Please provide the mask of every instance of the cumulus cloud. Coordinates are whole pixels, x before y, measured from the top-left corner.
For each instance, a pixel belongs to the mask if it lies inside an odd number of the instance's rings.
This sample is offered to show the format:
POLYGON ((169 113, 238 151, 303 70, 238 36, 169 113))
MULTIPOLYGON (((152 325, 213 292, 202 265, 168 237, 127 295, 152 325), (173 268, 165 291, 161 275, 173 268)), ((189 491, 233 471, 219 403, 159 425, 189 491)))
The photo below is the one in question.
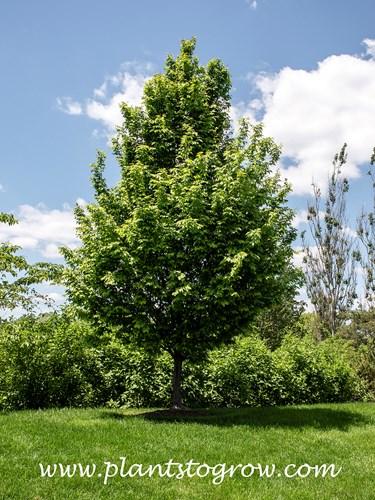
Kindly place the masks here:
POLYGON ((100 88, 95 90, 94 94, 96 98, 91 100, 87 103, 86 110, 87 115, 91 118, 102 121, 107 128, 112 132, 116 126, 122 124, 122 117, 120 109, 120 103, 125 102, 131 105, 140 105, 143 92, 143 88, 145 83, 149 77, 143 74, 132 74, 126 72, 115 77, 108 77, 104 84, 100 88), (108 98, 107 95, 109 82, 112 87, 118 88, 118 91, 108 98))
MULTIPOLYGON (((348 143, 348 161, 342 172, 350 179, 360 177, 360 164, 368 161, 374 144, 375 128, 375 39, 365 39, 363 43, 367 51, 361 55, 340 55, 330 56, 319 62, 316 68, 310 71, 285 67, 275 74, 265 73, 251 76, 252 97, 249 101, 233 103, 230 112, 231 119, 236 132, 238 118, 247 117, 254 123, 262 119, 265 125, 265 133, 283 145, 283 155, 280 165, 282 175, 292 183, 294 194, 301 195, 312 192, 312 181, 321 186, 324 195, 333 157, 340 150, 344 143, 348 143)), ((144 85, 153 71, 152 66, 135 63, 124 64, 118 73, 106 76, 103 83, 93 91, 93 97, 84 103, 78 103, 69 98, 59 98, 58 107, 69 114, 83 114, 103 125, 104 136, 112 136, 117 126, 123 121, 119 106, 123 102, 138 106, 141 102, 144 85)), ((247 0, 255 9, 258 2, 247 0)), ((94 130, 96 134, 103 135, 103 131, 94 130)))
POLYGON ((16 236, 11 238, 10 242, 15 245, 19 246, 26 249, 35 249, 38 245, 38 240, 35 238, 27 236, 21 236, 23 235, 19 236, 16 236))
MULTIPOLYGON (((62 210, 54 209, 49 211, 44 205, 40 204, 35 207, 28 205, 24 205, 20 206, 15 215, 19 222, 18 224, 11 226, 3 224, 0 227, 0 242, 7 241, 20 246, 24 249, 28 249, 35 250, 44 257, 54 259, 60 257, 58 246, 67 245, 73 248, 78 246, 79 241, 75 233, 75 221, 73 211, 68 205, 64 205, 62 210)), ((83 200, 77 201, 82 204, 83 200)))
POLYGON ((301 246, 296 246, 294 249, 293 261, 295 266, 302 269, 303 267, 304 269, 303 257, 304 259, 303 247, 301 246))
POLYGON ((363 43, 366 47, 366 55, 371 56, 369 57, 375 58, 375 40, 373 39, 365 39, 363 42, 363 43))
POLYGON ((101 122, 104 126, 108 135, 112 135, 116 127, 121 124, 123 120, 120 109, 120 105, 123 101, 132 106, 141 104, 144 85, 150 77, 152 66, 149 64, 142 64, 133 62, 122 65, 121 71, 113 75, 107 75, 103 83, 93 91, 93 98, 87 99, 85 103, 80 103, 73 101, 71 97, 57 98, 57 104, 58 108, 63 111, 70 114, 82 114, 86 115, 90 118, 101 122))
MULTIPOLYGON (((264 112, 263 117, 266 133, 282 143, 284 156, 281 166, 282 173, 291 181, 295 194, 305 194, 311 192, 312 181, 326 188, 333 155, 341 149, 343 143, 348 142, 348 160, 344 173, 349 179, 360 176, 358 166, 369 160, 375 137, 375 59, 349 55, 329 56, 319 63, 317 69, 309 71, 286 67, 276 74, 260 74, 252 80, 260 94, 264 112)), ((366 40, 367 54, 375 55, 375 40, 366 40)))
POLYGON ((84 112, 83 111, 81 104, 75 101, 74 101, 69 97, 60 97, 56 99, 56 101, 58 109, 69 115, 80 115, 84 112))
POLYGON ((48 293, 47 296, 56 303, 58 302, 62 302, 64 300, 64 296, 60 293, 54 292, 50 292, 52 293, 48 293))
POLYGON ((256 116, 258 111, 261 106, 259 99, 255 99, 246 104, 244 101, 237 102, 236 104, 231 105, 230 110, 230 118, 233 129, 235 133, 238 131, 238 123, 240 119, 245 118, 249 119, 250 123, 254 123, 257 121, 256 116))
POLYGON ((41 252, 44 258, 55 259, 60 257, 59 247, 60 246, 55 243, 49 243, 45 244, 41 252))
POLYGON ((307 210, 299 210, 295 215, 293 221, 293 227, 298 228, 302 225, 306 224, 308 220, 307 218, 308 214, 307 210))

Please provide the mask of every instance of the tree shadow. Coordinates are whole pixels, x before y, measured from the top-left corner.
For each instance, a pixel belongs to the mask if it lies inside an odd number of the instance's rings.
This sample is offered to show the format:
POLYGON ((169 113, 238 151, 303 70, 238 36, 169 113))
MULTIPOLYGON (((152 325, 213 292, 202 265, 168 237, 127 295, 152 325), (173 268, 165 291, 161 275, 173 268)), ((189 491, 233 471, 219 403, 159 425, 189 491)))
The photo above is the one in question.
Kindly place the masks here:
POLYGON ((372 419, 354 411, 336 408, 322 408, 314 406, 310 407, 306 406, 286 406, 284 407, 254 407, 230 409, 206 409, 177 411, 173 410, 140 411, 136 413, 118 410, 104 412, 103 418, 120 419, 141 419, 158 423, 191 423, 223 427, 244 426, 256 428, 284 428, 288 429, 313 428, 324 430, 336 429, 343 431, 347 431, 352 427, 362 426, 371 423, 372 419))

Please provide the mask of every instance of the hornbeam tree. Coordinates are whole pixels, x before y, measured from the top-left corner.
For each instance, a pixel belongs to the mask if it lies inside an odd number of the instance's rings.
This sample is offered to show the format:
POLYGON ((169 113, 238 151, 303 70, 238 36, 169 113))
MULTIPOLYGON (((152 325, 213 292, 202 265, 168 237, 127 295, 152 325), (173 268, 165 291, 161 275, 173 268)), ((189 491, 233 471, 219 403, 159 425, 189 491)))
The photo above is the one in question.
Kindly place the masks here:
POLYGON ((228 71, 219 60, 212 60, 202 67, 194 54, 195 38, 183 42, 177 58, 167 57, 164 73, 156 75, 145 85, 142 105, 138 107, 121 106, 124 122, 113 142, 113 150, 121 170, 121 178, 117 185, 109 187, 104 177, 105 155, 99 151, 97 162, 92 165, 92 181, 96 200, 85 207, 76 206, 75 213, 81 246, 74 250, 62 248, 66 261, 65 282, 69 299, 101 332, 112 327, 124 340, 152 350, 166 350, 174 359, 173 392, 173 409, 182 408, 181 373, 183 360, 200 360, 209 349, 232 338, 263 309, 277 302, 295 277, 291 264, 295 231, 292 226, 293 211, 285 203, 290 187, 273 171, 281 152, 272 139, 263 137, 261 124, 253 127, 242 121, 237 137, 232 136, 229 117, 231 84, 228 71))

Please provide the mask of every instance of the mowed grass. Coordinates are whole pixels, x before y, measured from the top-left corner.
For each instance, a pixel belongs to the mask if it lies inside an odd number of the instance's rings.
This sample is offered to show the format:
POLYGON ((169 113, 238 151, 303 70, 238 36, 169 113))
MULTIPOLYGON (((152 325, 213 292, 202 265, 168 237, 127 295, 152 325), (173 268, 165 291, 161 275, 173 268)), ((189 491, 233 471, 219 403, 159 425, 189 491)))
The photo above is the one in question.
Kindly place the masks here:
MULTIPOLYGON (((200 499, 320 499, 375 499, 375 405, 365 403, 306 406, 207 410, 208 415, 168 420, 145 416, 146 410, 71 409, 0 413, 0 499, 91 499, 200 499), (216 468, 217 478, 221 467, 251 464, 265 466, 275 464, 275 473, 270 477, 260 477, 258 468, 251 477, 243 477, 240 467, 231 475, 226 474, 221 484, 213 484, 214 471, 203 467, 199 471, 203 477, 160 477, 156 471, 152 476, 121 477, 121 457, 126 457, 122 473, 126 474, 132 464, 143 464, 143 470, 152 465, 161 464, 164 472, 169 461, 185 464, 190 460, 216 468), (40 462, 45 467, 49 464, 67 464, 97 465, 93 477, 80 477, 79 471, 72 477, 60 477, 59 466, 54 477, 41 477, 40 462), (314 468, 307 477, 285 478, 284 471, 288 464, 297 464, 289 470, 292 474, 302 465, 335 464, 335 472, 343 468, 337 476, 316 477, 314 468), (106 468, 110 476, 104 485, 106 468)), ((246 476, 252 471, 250 466, 242 470, 246 476)), ((170 472, 178 473, 177 466, 171 466, 170 472)), ((190 473, 197 472, 197 466, 191 466, 190 473)), ((309 468, 304 467, 300 470, 305 476, 309 468)))

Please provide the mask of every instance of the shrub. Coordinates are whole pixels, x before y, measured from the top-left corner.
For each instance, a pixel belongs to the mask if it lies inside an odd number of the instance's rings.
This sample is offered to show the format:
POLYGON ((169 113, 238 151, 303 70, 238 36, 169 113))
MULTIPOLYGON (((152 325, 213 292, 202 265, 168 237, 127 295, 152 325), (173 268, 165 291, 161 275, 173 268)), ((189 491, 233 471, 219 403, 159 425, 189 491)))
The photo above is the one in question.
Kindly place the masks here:
POLYGON ((375 402, 375 339, 369 339, 368 342, 360 345, 357 350, 354 357, 354 366, 357 372, 363 381, 365 385, 368 392, 367 399, 375 402))
POLYGON ((125 346, 118 340, 111 338, 104 343, 99 351, 99 355, 103 376, 104 383, 101 390, 102 396, 102 402, 111 406, 138 407, 165 406, 170 400, 170 383, 172 376, 173 363, 168 355, 152 355, 144 351, 125 346))
MULTIPOLYGON (((279 349, 272 352, 268 349, 264 341, 256 337, 237 338, 234 344, 211 352, 208 362, 205 366, 206 376, 200 378, 202 394, 198 402, 213 406, 261 406, 324 402, 337 402, 354 400, 363 397, 363 387, 349 361, 349 351, 346 343, 332 340, 317 342, 309 337, 299 339, 294 336, 287 336, 279 349)), ((199 366, 191 369, 202 373, 203 367, 199 366)), ((195 402, 188 400, 190 405, 195 402)))
POLYGON ((80 322, 71 322, 63 316, 55 314, 50 314, 37 317, 31 316, 25 316, 18 320, 5 322, 0 325, 0 409, 41 408, 55 406, 84 406, 95 404, 98 399, 98 388, 101 384, 101 371, 94 353, 85 347, 85 338, 87 334, 87 324, 80 322))
POLYGON ((279 388, 280 403, 292 404, 297 403, 340 402, 356 399, 360 392, 360 383, 355 371, 350 364, 348 347, 346 343, 331 339, 319 342, 308 336, 298 341, 293 337, 287 336, 279 349, 275 351, 273 356, 276 368, 284 383, 279 388))
POLYGON ((267 348, 264 341, 255 337, 238 338, 234 344, 214 351, 210 354, 208 365, 208 376, 212 390, 211 394, 207 394, 210 404, 217 406, 265 406, 275 404, 275 391, 277 391, 278 374, 274 370, 271 351, 267 348))
MULTIPOLYGON (((71 321, 64 315, 50 314, 37 317, 30 316, 0 324, 0 409, 41 408, 57 406, 72 406, 107 405, 114 407, 167 407, 171 400, 172 359, 166 354, 151 354, 125 345, 110 332, 94 347, 91 328, 82 321, 71 321)), ((308 336, 302 339, 287 335, 278 349, 271 351, 263 340, 253 335, 236 338, 232 344, 211 351, 206 359, 197 364, 185 363, 183 369, 183 387, 184 403, 189 407, 219 406, 224 407, 284 405, 288 404, 349 401, 364 398, 364 390, 348 358, 353 355, 348 349, 347 342, 333 339, 317 342, 308 336)), ((369 372, 368 364, 361 363, 369 372)))

